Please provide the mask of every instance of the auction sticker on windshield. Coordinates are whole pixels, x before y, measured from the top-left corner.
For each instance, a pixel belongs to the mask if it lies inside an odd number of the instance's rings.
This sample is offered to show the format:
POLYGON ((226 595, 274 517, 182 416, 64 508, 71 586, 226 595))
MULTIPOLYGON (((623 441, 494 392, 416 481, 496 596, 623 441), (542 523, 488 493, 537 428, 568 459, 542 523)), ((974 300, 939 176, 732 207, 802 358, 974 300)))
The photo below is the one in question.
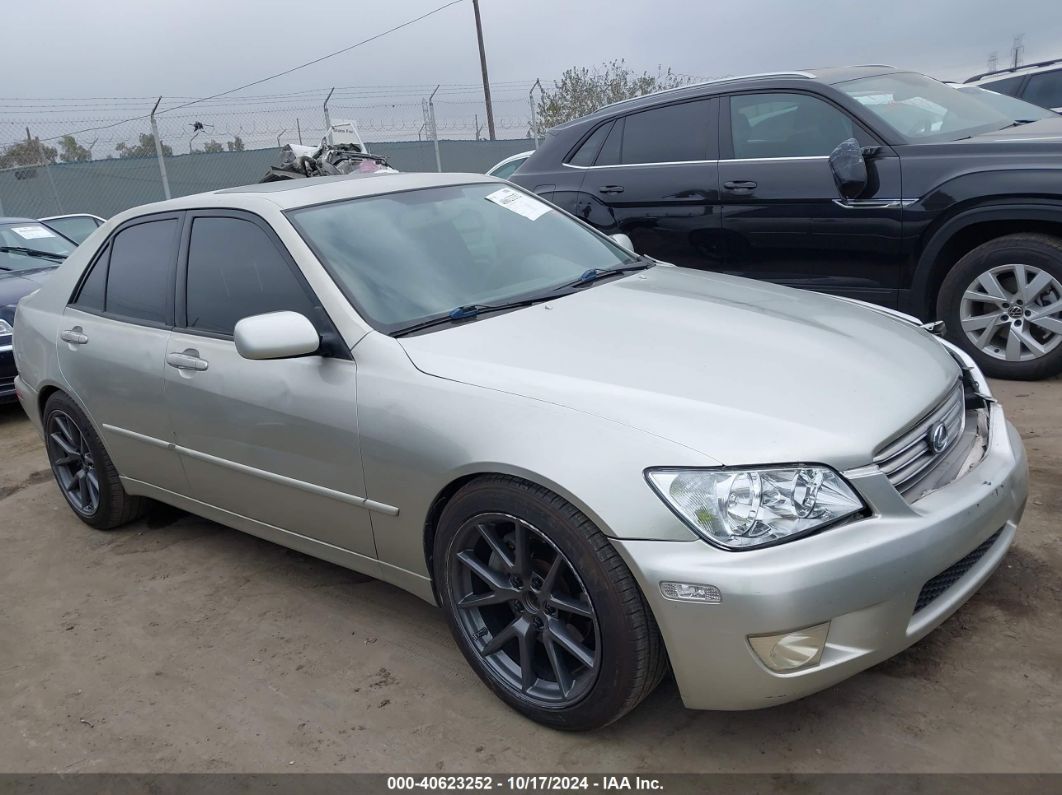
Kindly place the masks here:
POLYGON ((22 227, 11 227, 12 230, 24 239, 32 239, 53 237, 57 236, 49 230, 42 226, 24 226, 22 227))
POLYGON ((550 207, 534 198, 514 189, 504 187, 484 197, 490 201, 531 220, 535 220, 550 211, 550 207))

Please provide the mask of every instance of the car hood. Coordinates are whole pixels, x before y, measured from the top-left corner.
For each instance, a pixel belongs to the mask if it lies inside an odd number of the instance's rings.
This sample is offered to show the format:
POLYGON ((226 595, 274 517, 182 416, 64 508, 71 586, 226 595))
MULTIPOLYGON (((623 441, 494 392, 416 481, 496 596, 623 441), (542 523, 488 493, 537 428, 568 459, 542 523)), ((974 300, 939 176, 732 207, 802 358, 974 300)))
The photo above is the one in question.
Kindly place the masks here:
POLYGON ((699 451, 720 464, 821 462, 843 469, 869 463, 874 451, 927 412, 959 377, 958 364, 932 336, 911 324, 842 300, 725 275, 659 266, 550 302, 399 340, 416 367, 427 374, 551 403, 621 423, 699 451))
POLYGON ((1062 116, 1057 116, 1011 127, 996 131, 979 134, 965 140, 974 144, 979 143, 1037 141, 1062 143, 1062 116))
POLYGON ((45 268, 26 271, 0 271, 0 307, 15 304, 26 295, 38 289, 55 271, 54 267, 45 268))

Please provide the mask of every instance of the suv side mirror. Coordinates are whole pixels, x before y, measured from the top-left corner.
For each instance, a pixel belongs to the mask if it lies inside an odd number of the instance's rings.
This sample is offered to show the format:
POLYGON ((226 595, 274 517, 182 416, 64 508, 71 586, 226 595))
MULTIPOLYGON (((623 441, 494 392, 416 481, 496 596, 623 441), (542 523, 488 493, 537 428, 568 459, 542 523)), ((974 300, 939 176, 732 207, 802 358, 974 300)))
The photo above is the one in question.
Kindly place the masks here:
POLYGON ((846 199, 856 199, 866 187, 868 180, 867 170, 861 146, 855 138, 849 138, 838 145, 829 156, 829 162, 836 186, 842 197, 846 199))
POLYGON ((262 360, 292 358, 316 353, 321 345, 321 338, 313 325, 304 315, 290 311, 281 311, 243 318, 234 327, 234 340, 237 351, 244 359, 262 360))

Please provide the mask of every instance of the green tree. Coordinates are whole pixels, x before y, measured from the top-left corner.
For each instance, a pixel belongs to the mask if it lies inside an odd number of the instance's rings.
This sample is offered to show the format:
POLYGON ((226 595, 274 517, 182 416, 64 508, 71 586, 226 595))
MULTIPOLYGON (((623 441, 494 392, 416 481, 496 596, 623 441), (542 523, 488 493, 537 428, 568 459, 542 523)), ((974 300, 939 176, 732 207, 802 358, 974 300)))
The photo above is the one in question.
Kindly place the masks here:
POLYGON ((77 143, 76 139, 71 135, 64 135, 59 142, 59 159, 63 162, 79 162, 91 160, 91 152, 86 148, 77 143))
POLYGON ((206 153, 216 153, 225 151, 225 146, 213 139, 205 144, 202 151, 206 153))
POLYGON ((241 138, 237 134, 232 141, 227 142, 227 147, 229 152, 236 151, 244 151, 245 147, 244 143, 241 138))
MULTIPOLYGON (((155 157, 156 155, 154 135, 150 134, 140 133, 138 143, 131 146, 123 142, 117 144, 115 148, 118 153, 120 158, 132 158, 155 157)), ((163 143, 161 148, 164 156, 172 156, 172 148, 163 143)))
POLYGON ((39 138, 33 138, 12 143, 0 153, 0 168, 9 168, 19 166, 50 164, 55 164, 58 153, 56 149, 42 144, 39 138))
POLYGON ((673 73, 670 68, 665 72, 637 74, 626 66, 623 59, 603 63, 598 68, 574 67, 565 71, 559 81, 555 81, 552 90, 545 90, 537 103, 536 109, 539 134, 551 127, 590 113, 608 104, 683 85, 688 81, 673 73))

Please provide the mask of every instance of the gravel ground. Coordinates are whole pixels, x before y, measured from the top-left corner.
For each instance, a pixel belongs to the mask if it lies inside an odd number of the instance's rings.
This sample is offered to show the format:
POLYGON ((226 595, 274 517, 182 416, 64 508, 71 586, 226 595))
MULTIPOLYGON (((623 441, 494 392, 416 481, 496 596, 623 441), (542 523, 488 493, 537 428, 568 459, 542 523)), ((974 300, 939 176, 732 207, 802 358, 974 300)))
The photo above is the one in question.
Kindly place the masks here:
POLYGON ((509 711, 478 682, 451 641, 441 612, 385 584, 163 506, 129 527, 102 534, 78 522, 57 493, 39 439, 17 406, 0 409, 0 772, 347 771, 645 772, 1062 771, 1062 549, 1057 518, 1062 510, 1062 378, 1037 384, 998 382, 993 386, 1026 441, 1033 489, 1017 542, 997 573, 973 599, 934 633, 905 653, 832 689, 794 703, 756 712, 716 713, 685 711, 670 680, 624 721, 594 734, 568 735, 541 728, 509 711))

